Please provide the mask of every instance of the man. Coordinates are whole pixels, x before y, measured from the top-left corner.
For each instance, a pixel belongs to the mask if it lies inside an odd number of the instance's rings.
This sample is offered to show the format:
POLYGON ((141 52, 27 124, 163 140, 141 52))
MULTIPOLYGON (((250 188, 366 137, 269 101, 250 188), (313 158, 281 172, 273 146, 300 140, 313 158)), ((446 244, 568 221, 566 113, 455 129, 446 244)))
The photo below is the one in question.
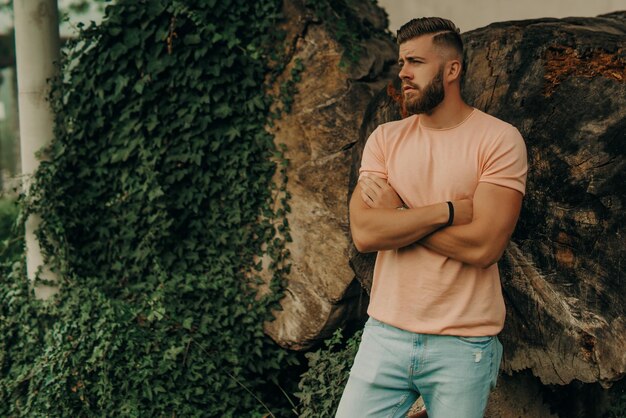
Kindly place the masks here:
POLYGON ((463 47, 458 28, 449 20, 438 18, 422 18, 410 21, 398 30, 400 76, 406 109, 413 115, 402 120, 381 125, 371 134, 363 153, 360 179, 350 202, 351 231, 357 249, 362 252, 378 251, 365 331, 337 413, 339 418, 403 417, 418 396, 422 396, 430 418, 471 418, 483 416, 490 390, 495 386, 502 354, 502 347, 496 336, 504 326, 505 310, 497 265, 517 222, 525 189, 527 166, 525 145, 517 128, 464 103, 460 93, 463 47))

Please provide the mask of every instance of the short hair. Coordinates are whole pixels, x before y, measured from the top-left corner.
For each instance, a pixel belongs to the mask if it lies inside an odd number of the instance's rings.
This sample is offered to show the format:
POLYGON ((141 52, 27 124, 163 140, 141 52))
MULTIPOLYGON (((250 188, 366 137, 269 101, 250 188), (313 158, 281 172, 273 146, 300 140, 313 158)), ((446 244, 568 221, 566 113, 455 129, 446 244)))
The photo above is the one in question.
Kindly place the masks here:
POLYGON ((399 45, 411 39, 427 34, 436 34, 433 38, 433 45, 440 46, 452 48, 462 57, 463 55, 463 42, 460 33, 460 29, 451 21, 447 19, 436 17, 424 17, 413 19, 402 26, 397 32, 397 43, 399 45))

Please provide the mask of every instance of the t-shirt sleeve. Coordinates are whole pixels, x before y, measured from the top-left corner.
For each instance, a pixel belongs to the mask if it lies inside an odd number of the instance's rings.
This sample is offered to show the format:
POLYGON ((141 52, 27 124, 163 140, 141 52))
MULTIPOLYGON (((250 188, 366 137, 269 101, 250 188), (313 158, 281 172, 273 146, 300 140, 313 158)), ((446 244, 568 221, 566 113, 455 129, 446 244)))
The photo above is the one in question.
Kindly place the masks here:
POLYGON ((387 169, 385 162, 382 129, 379 125, 372 133, 369 137, 364 148, 359 173, 359 180, 364 174, 369 173, 374 174, 382 178, 387 179, 388 176, 387 169))
POLYGON ((510 125, 491 145, 487 150, 486 154, 483 159, 481 174, 479 182, 486 182, 510 188, 525 194, 528 167, 526 146, 520 133, 514 126, 510 125))

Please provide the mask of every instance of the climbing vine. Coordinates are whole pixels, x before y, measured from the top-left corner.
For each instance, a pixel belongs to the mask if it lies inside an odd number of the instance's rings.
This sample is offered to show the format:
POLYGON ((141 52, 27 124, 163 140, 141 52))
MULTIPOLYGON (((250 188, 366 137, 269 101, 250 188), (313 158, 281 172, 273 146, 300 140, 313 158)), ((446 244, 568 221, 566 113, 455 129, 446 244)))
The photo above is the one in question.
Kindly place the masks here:
MULTIPOLYGON (((327 1, 305 0, 306 6, 312 10, 319 21, 324 22, 328 29, 344 50, 340 66, 345 69, 349 64, 357 62, 363 53, 363 41, 372 37, 383 36, 387 36, 385 33, 375 28, 370 21, 361 17, 358 11, 358 4, 361 0, 343 0, 327 1)), ((377 0, 369 0, 371 3, 376 4, 377 0)))
POLYGON ((61 77, 53 83, 51 102, 56 114, 55 137, 38 172, 28 198, 22 201, 28 213, 39 213, 43 219, 38 235, 49 265, 58 273, 61 292, 49 302, 34 301, 19 262, 2 277, 0 296, 0 416, 288 416, 292 411, 289 368, 296 363, 294 355, 276 346, 262 331, 282 295, 284 273, 289 270, 285 240, 290 240, 284 213, 289 210, 284 181, 285 160, 267 130, 273 98, 265 94, 267 75, 282 68, 267 57, 277 41, 276 22, 280 15, 281 1, 120 1, 107 7, 103 23, 82 28, 80 37, 65 49, 61 77))
POLYGON ((354 361, 362 335, 362 330, 357 331, 352 337, 347 338, 343 330, 336 330, 332 337, 326 340, 323 347, 313 352, 307 353, 308 369, 303 375, 299 383, 299 390, 295 395, 300 399, 299 412, 299 418, 331 418, 335 416, 343 390, 348 380, 350 369, 354 361))

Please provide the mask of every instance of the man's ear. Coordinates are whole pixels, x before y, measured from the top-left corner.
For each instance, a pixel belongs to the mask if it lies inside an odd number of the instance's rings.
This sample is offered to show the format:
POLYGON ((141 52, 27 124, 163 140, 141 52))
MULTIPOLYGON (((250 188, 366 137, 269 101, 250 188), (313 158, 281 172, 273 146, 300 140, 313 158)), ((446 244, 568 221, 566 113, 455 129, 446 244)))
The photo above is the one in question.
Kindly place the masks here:
POLYGON ((453 82, 460 79, 462 69, 462 65, 459 59, 452 59, 447 62, 445 68, 444 77, 447 82, 453 82))

